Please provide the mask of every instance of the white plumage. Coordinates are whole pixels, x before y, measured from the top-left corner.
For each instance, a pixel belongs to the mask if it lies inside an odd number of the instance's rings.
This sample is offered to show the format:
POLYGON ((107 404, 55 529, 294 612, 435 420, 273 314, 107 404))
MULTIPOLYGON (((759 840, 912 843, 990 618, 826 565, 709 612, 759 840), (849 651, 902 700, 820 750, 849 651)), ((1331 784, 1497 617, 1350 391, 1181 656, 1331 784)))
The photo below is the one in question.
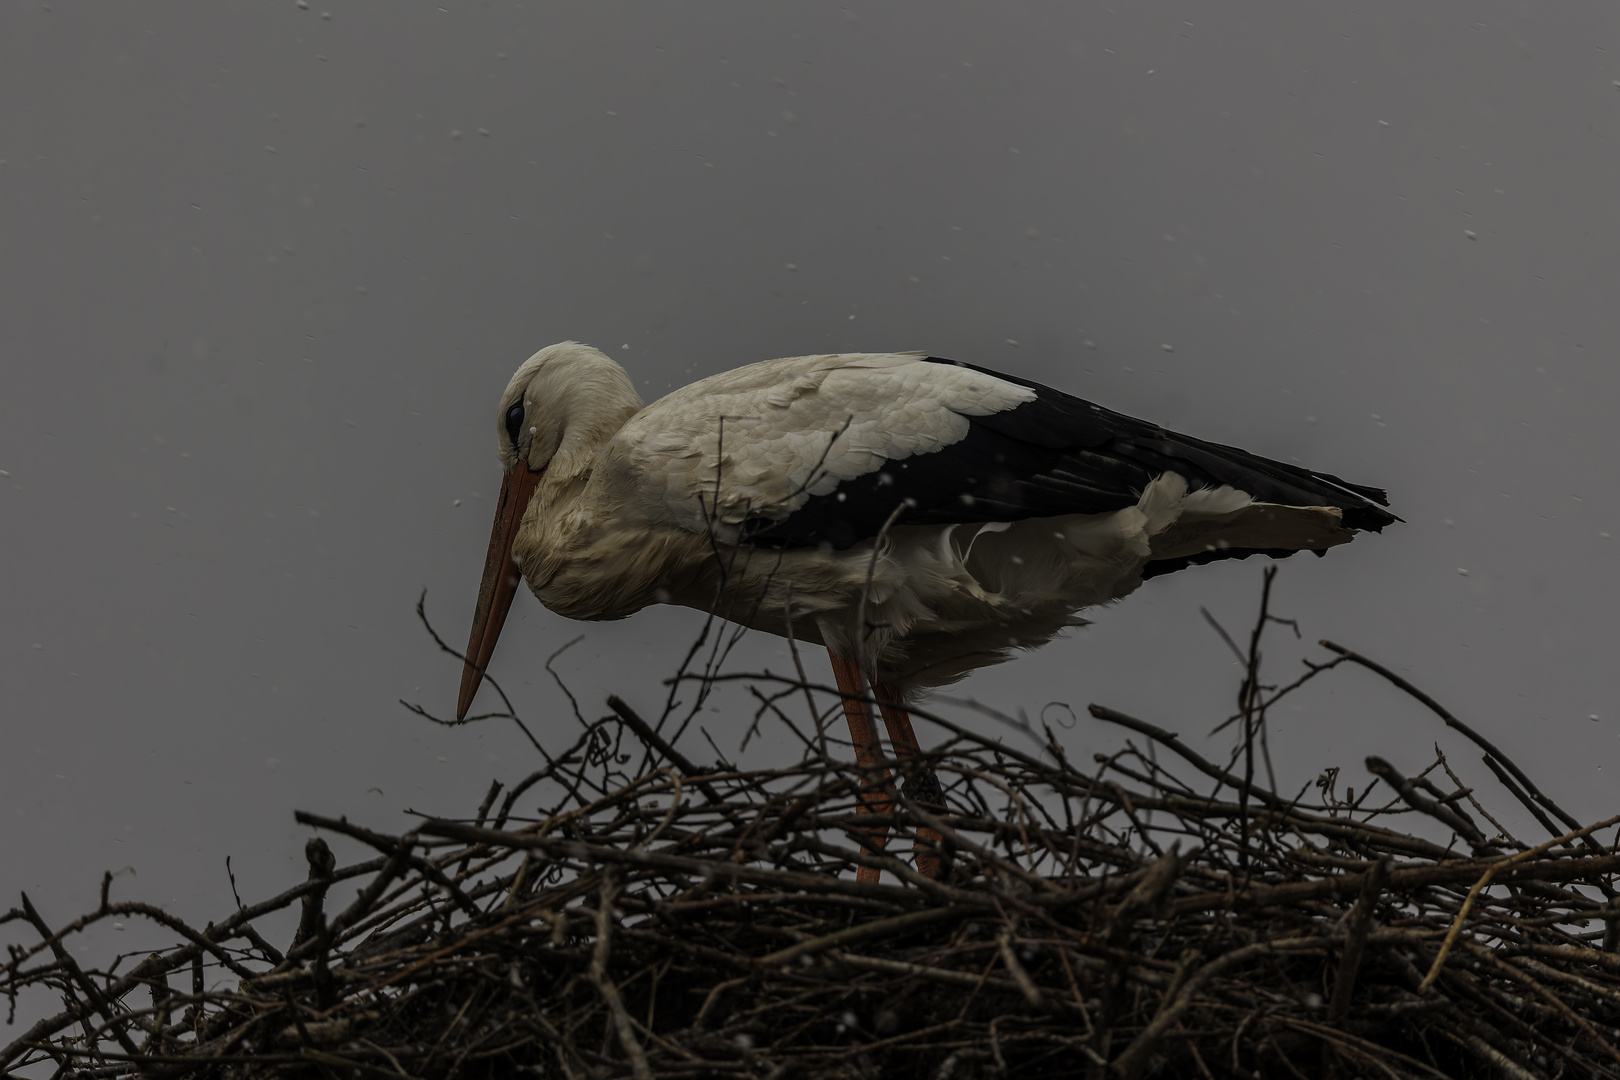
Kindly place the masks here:
POLYGON ((1097 513, 1002 521, 907 525, 904 511, 879 544, 875 533, 846 546, 734 547, 762 525, 784 521, 850 480, 905 468, 909 459, 963 442, 973 417, 1004 413, 1035 400, 1037 391, 971 368, 927 361, 922 354, 840 354, 767 361, 706 378, 643 407, 623 369, 596 350, 566 342, 541 351, 519 368, 501 399, 499 437, 502 464, 545 469, 510 550, 517 566, 546 607, 572 619, 619 619, 660 600, 708 610, 718 603, 735 619, 778 634, 791 616, 797 637, 857 651, 864 668, 901 691, 938 684, 1005 657, 1010 647, 1039 645, 1076 620, 1075 611, 1121 598, 1139 586, 1148 561, 1192 554, 1218 543, 1245 548, 1322 548, 1351 539, 1338 508, 1265 505, 1230 485, 1190 491, 1185 476, 1162 472, 1127 507, 1097 513), (505 429, 505 412, 519 401, 527 402, 516 445, 505 429), (851 624, 870 573, 865 634, 851 624))
MULTIPOLYGON (((907 696, 1034 645, 1079 622, 1076 612, 1126 596, 1149 575, 1219 558, 1325 549, 1393 521, 1379 491, 1164 430, 1024 380, 913 353, 819 355, 765 361, 703 379, 644 407, 620 365, 593 348, 568 341, 542 350, 521 365, 501 397, 497 418, 499 453, 505 474, 457 715, 465 715, 521 575, 550 610, 574 619, 616 619, 661 601, 715 611, 736 622, 827 645, 846 695, 863 693, 860 675, 900 716, 907 696)), ((890 721, 891 740, 902 753, 910 728, 890 721)), ((855 731, 858 754, 875 761, 876 745, 855 731)))

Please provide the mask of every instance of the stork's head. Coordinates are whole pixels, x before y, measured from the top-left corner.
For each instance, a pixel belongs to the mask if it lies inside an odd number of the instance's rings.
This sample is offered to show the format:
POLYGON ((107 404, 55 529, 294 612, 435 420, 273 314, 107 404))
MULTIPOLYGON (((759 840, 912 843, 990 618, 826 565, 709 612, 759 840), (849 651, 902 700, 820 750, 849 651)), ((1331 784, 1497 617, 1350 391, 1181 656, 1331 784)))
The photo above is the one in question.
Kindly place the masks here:
POLYGON ((501 396, 496 415, 498 454, 504 473, 467 653, 456 716, 464 719, 489 661, 522 576, 511 555, 518 529, 544 475, 572 477, 588 469, 597 451, 642 404, 628 376, 618 364, 596 349, 571 341, 545 347, 520 365, 501 396))
POLYGON ((503 471, 509 474, 521 464, 531 473, 563 469, 573 474, 585 467, 598 446, 607 439, 642 405, 627 374, 617 363, 595 348, 570 341, 543 348, 519 366, 499 400, 496 415, 498 453, 503 471))

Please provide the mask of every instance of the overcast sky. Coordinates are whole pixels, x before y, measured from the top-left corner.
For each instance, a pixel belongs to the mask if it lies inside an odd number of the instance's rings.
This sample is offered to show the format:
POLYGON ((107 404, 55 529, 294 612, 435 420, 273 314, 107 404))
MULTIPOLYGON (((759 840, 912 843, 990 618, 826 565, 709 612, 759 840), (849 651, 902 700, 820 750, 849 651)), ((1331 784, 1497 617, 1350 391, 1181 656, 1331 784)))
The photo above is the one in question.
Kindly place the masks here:
MULTIPOLYGON (((773 355, 919 348, 1041 381, 1176 429, 1388 488, 1404 523, 1319 559, 1283 562, 1276 608, 1301 620, 1303 643, 1277 636, 1269 656, 1284 676, 1326 636, 1393 664, 1495 740, 1584 819, 1612 812, 1620 749, 1620 664, 1616 664, 1620 244, 1620 8, 1609 2, 1220 3, 542 4, 277 3, 11 4, 0 14, 0 690, 6 835, 0 894, 26 889, 54 922, 93 905, 101 871, 135 868, 116 888, 201 921, 230 911, 227 854, 247 900, 303 877, 298 808, 404 829, 406 810, 468 815, 491 778, 520 778, 535 756, 508 728, 435 729, 396 700, 452 711, 460 672, 414 621, 418 593, 447 638, 465 641, 492 515, 495 399, 520 360, 568 337, 596 344, 624 363, 649 399, 693 378, 773 355)), ((1226 715, 1239 673, 1198 609, 1247 627, 1262 568, 1252 560, 1158 578, 1083 631, 954 689, 1010 711, 1098 701, 1194 736, 1226 715)), ((700 615, 656 608, 618 625, 569 624, 521 594, 493 666, 544 739, 572 739, 574 722, 542 659, 582 632, 557 667, 592 715, 610 690, 653 712, 700 615)), ((1272 741, 1288 785, 1335 764, 1359 787, 1367 752, 1419 769, 1438 739, 1495 806, 1510 803, 1465 745, 1371 675, 1341 670, 1279 717, 1272 741)), ((704 724, 729 754, 748 718, 742 699, 722 697, 704 724)), ((1119 734, 1088 720, 1063 733, 1075 759, 1120 746, 1119 734)), ((732 666, 786 668, 778 642, 748 641, 732 666)), ((749 760, 793 754, 770 729, 749 760)))

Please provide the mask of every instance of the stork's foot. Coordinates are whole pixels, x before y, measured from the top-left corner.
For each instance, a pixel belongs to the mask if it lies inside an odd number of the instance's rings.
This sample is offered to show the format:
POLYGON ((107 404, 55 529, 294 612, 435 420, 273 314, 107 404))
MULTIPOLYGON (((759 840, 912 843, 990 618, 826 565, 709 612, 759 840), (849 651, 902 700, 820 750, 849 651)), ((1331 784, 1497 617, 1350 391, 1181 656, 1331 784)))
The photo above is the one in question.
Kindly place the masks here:
MULTIPOLYGON (((932 770, 927 768, 908 712, 904 706, 905 695, 893 687, 876 681, 873 691, 887 729, 891 745, 906 777, 903 788, 907 800, 932 815, 944 811, 942 788, 932 770)), ((918 841, 914 849, 914 859, 919 873, 931 879, 938 877, 941 869, 941 837, 938 832, 920 824, 916 830, 918 841)))
POLYGON ((943 812, 944 806, 942 787, 936 775, 930 770, 918 772, 907 777, 904 781, 901 789, 904 795, 921 809, 931 814, 943 812))
MULTIPOLYGON (((919 809, 931 815, 943 813, 945 809, 942 787, 932 769, 908 776, 901 789, 905 798, 919 809)), ((942 837, 937 831, 920 823, 916 828, 917 840, 913 854, 918 873, 933 880, 940 876, 943 858, 942 837)))

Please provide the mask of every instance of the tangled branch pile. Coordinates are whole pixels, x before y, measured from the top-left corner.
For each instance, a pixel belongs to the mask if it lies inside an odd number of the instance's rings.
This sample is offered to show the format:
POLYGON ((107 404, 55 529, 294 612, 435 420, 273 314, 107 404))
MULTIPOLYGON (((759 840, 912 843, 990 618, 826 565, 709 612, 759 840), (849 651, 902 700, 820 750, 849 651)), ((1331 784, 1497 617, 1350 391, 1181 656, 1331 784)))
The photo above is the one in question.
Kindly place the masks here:
POLYGON ((0 1052, 0 1068, 28 1075, 204 1075, 677 1077, 1284 1076, 1620 1076, 1620 963, 1613 882, 1620 853, 1580 827, 1496 749, 1396 675, 1344 648, 1285 688, 1261 684, 1257 644, 1252 637, 1232 761, 1207 761, 1170 732, 1099 706, 1091 714, 1130 731, 1126 750, 1078 768, 1047 731, 1031 753, 931 716, 948 735, 930 755, 944 802, 923 802, 846 762, 821 728, 789 717, 813 689, 783 682, 759 697, 804 742, 795 766, 753 771, 696 767, 623 703, 502 798, 496 784, 473 820, 427 820, 402 837, 305 814, 300 821, 373 847, 377 857, 340 870, 323 840, 310 840, 308 881, 199 930, 150 905, 113 900, 65 926, 51 926, 26 899, 5 918, 38 933, 37 943, 13 946, 3 990, 50 987, 64 1004, 0 1052), (1502 830, 1441 758, 1415 778, 1370 758, 1377 780, 1355 796, 1323 776, 1309 799, 1263 784, 1265 710, 1321 673, 1349 662, 1380 672, 1481 746, 1490 769, 1556 839, 1530 847, 1502 830), (122 970, 81 968, 71 937, 106 919, 147 920, 179 940, 122 970), (293 940, 277 948, 254 925, 297 906, 302 914, 293 940), (945 867, 934 880, 914 872, 911 850, 932 829, 945 867), (892 799, 888 813, 856 814, 860 786, 878 785, 892 799), (855 864, 882 865, 883 883, 856 883, 855 864), (545 795, 550 807, 522 820, 518 804, 545 795), (1424 827, 1407 832, 1379 820, 1395 812, 1424 827), (338 882, 360 886, 352 902, 336 904, 338 882))

